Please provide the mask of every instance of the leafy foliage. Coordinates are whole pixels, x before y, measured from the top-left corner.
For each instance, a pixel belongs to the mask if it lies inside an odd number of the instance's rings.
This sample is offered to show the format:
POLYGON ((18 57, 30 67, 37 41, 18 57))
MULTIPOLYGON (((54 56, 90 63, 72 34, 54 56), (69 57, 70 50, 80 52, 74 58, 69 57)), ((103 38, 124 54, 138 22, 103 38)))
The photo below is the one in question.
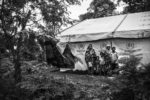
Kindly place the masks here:
POLYGON ((22 54, 25 53, 24 55, 28 55, 33 59, 37 58, 37 54, 35 53, 39 53, 39 48, 35 42, 34 39, 39 33, 38 32, 34 32, 34 29, 38 29, 41 33, 47 34, 53 37, 55 37, 56 33, 59 31, 61 26, 65 24, 70 22, 69 20, 67 8, 69 4, 80 4, 80 0, 65 0, 61 1, 55 0, 46 0, 48 1, 42 0, 2 0, 2 2, 0 5, 0 34, 2 38, 3 41, 4 39, 4 48, 9 50, 11 55, 13 58, 14 65, 15 69, 15 78, 16 82, 20 82, 21 80, 21 70, 20 65, 21 67, 21 62, 22 54), (38 18, 40 17, 41 19, 38 18))
POLYGON ((150 71, 149 64, 145 66, 142 66, 140 70, 137 69, 137 65, 139 64, 139 59, 133 56, 132 56, 125 65, 123 69, 122 70, 122 74, 118 76, 118 78, 122 84, 122 90, 121 88, 119 92, 114 92, 113 95, 113 100, 134 100, 132 99, 137 100, 149 100, 150 96, 149 98, 149 93, 150 93, 148 89, 149 89, 150 85, 146 83, 149 83, 150 82, 149 78, 150 80, 149 71, 150 71))
POLYGON ((6 68, 3 64, 0 68, 5 68, 5 72, 4 73, 3 69, 0 69, 0 74, 1 72, 2 77, 0 77, 0 89, 1 87, 0 94, 0 99, 5 100, 43 100, 47 99, 54 100, 71 100, 73 96, 73 92, 75 89, 73 85, 65 80, 66 79, 55 79, 51 76, 49 76, 47 75, 51 72, 50 71, 45 63, 40 63, 36 61, 32 62, 24 62, 22 68, 23 79, 21 83, 15 84, 14 79, 12 75, 13 74, 13 70, 11 67, 10 72, 8 71, 10 70, 6 70, 6 68), (6 75, 5 73, 7 73, 9 72, 10 73, 6 75), (5 85, 4 83, 5 81, 5 85), (29 70, 30 69, 32 70, 29 70))
POLYGON ((46 1, 42 0, 38 5, 38 7, 41 11, 42 17, 43 15, 43 20, 45 21, 46 25, 46 27, 44 27, 40 25, 38 25, 38 28, 42 28, 41 32, 42 31, 45 31, 43 30, 47 31, 46 33, 51 35, 54 36, 55 36, 57 32, 58 35, 60 29, 62 25, 66 25, 71 23, 73 21, 69 18, 68 14, 69 16, 69 13, 67 9, 70 3, 71 5, 74 4, 80 4, 79 0, 68 0, 60 1, 56 0, 46 1), (47 9, 48 8, 50 9, 47 9))
MULTIPOLYGON (((5 56, 0 55, 0 89, 1 87, 0 94, 0 99, 5 100, 23 100, 36 99, 49 98, 54 99, 58 97, 61 98, 72 98, 72 89, 70 90, 68 89, 73 88, 71 84, 67 83, 63 83, 62 81, 57 81, 50 77, 49 80, 47 79, 48 75, 43 67, 46 64, 40 64, 39 67, 34 68, 34 65, 28 66, 30 65, 24 66, 23 61, 28 60, 37 60, 38 57, 42 52, 38 42, 39 38, 39 33, 33 29, 38 29, 41 33, 50 35, 53 38, 60 29, 61 26, 65 24, 70 23, 70 20, 68 16, 68 12, 67 8, 69 5, 80 4, 80 0, 62 0, 64 1, 56 0, 46 0, 48 1, 42 0, 2 0, 0 7, 0 44, 2 48, 0 48, 0 54, 3 53, 3 54, 7 51, 8 56, 5 56), (7 57, 11 63, 7 65, 5 60, 1 65, 3 57, 7 57), (42 19, 38 19, 39 16, 42 19)), ((45 39, 41 40, 45 42, 45 39)))
POLYGON ((80 20, 83 20, 93 18, 97 18, 101 17, 110 16, 113 14, 113 10, 115 9, 115 5, 112 1, 108 0, 93 0, 90 5, 89 9, 88 10, 90 11, 84 14, 80 15, 80 20))
POLYGON ((150 1, 148 0, 118 0, 118 2, 122 1, 128 4, 129 5, 125 8, 124 13, 132 13, 139 12, 150 11, 150 1))

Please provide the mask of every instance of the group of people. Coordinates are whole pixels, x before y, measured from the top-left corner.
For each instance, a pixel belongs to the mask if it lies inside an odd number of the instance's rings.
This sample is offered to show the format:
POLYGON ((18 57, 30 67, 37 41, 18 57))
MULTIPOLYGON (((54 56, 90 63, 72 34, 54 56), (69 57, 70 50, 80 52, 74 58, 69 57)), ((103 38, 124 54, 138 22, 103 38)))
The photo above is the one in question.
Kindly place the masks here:
POLYGON ((94 73, 103 75, 107 75, 111 73, 118 65, 117 60, 118 62, 118 55, 116 51, 116 48, 114 47, 110 47, 112 46, 107 45, 105 49, 100 51, 99 55, 98 56, 93 48, 92 44, 89 44, 89 45, 86 51, 85 55, 85 59, 88 69, 89 74, 94 74, 94 73))

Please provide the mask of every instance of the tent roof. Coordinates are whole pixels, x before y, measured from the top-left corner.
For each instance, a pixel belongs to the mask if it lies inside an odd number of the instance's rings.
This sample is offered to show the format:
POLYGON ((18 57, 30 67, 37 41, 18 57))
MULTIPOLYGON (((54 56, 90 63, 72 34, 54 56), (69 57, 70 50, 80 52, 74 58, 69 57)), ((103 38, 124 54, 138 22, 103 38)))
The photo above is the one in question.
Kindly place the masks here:
POLYGON ((108 17, 99 18, 95 19, 91 19, 83 21, 63 31, 59 37, 60 41, 64 42, 68 42, 68 41, 72 42, 89 41, 97 40, 101 39, 114 38, 139 38, 150 37, 150 11, 148 12, 144 12, 128 14, 121 15, 108 17))

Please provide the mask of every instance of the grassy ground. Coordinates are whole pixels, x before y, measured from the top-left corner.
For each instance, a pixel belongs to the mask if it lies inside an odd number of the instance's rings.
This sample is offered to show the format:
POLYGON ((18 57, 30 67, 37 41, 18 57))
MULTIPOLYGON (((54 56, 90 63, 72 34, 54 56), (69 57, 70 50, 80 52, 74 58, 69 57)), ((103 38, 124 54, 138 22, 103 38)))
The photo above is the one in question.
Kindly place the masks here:
MULTIPOLYGON (((110 96, 112 92, 118 91, 121 87, 121 85, 117 79, 116 76, 112 77, 103 76, 97 75, 88 75, 87 72, 74 72, 70 71, 64 72, 55 71, 51 71, 51 69, 50 67, 46 67, 49 69, 44 70, 41 72, 45 71, 44 74, 48 77, 50 77, 46 79, 54 78, 54 80, 61 80, 66 82, 66 84, 73 84, 74 88, 75 86, 74 94, 74 98, 78 98, 74 100, 91 100, 96 98, 98 100, 106 100, 107 98, 111 98, 110 96)), ((40 65, 39 68, 43 68, 43 65, 40 65)), ((33 67, 33 62, 32 65, 33 67)))
MULTIPOLYGON (((73 87, 75 87, 73 91, 74 93, 73 95, 75 99, 72 100, 109 100, 107 99, 111 98, 111 93, 115 91, 118 91, 119 88, 121 88, 121 85, 115 76, 113 77, 109 77, 97 75, 89 75, 85 72, 73 72, 75 73, 70 72, 66 72, 52 71, 50 67, 45 64, 41 63, 40 64, 35 61, 36 62, 24 62, 22 68, 22 70, 23 76, 28 78, 28 80, 32 80, 30 78, 34 77, 33 76, 38 78, 36 79, 34 80, 40 80, 40 75, 44 75, 50 80, 53 76, 54 80, 62 80, 66 82, 66 84, 73 84, 73 87), (33 73, 28 73, 26 72, 30 67, 33 71, 33 73)), ((28 88, 32 90, 30 87, 28 88)), ((31 87, 33 88, 32 84, 31 87)), ((31 81, 30 85, 32 83, 31 81)), ((52 83, 47 83, 50 84, 52 83)), ((25 84, 26 86, 26 83, 25 84)))
POLYGON ((85 100, 85 98, 90 100, 92 99, 99 100, 106 100, 107 98, 111 98, 110 96, 112 92, 117 91, 120 87, 118 83, 117 85, 117 81, 115 77, 98 76, 83 74, 83 75, 67 73, 56 72, 52 72, 50 73, 49 74, 49 75, 54 77, 54 79, 62 79, 66 80, 67 83, 71 83, 76 86, 75 94, 74 94, 76 98, 77 98, 82 95, 82 99, 85 100))

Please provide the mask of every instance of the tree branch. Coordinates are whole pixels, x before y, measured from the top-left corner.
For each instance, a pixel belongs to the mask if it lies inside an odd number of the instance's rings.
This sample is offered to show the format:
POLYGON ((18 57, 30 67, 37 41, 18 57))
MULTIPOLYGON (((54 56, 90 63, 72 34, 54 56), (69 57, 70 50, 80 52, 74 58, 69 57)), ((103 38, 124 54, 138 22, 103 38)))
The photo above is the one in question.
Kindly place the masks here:
MULTIPOLYGON (((35 23, 31 24, 25 26, 31 26, 35 24, 35 23)), ((42 20, 42 18, 36 21, 37 22, 39 21, 42 20)), ((31 21, 35 22, 33 20, 31 21)))

